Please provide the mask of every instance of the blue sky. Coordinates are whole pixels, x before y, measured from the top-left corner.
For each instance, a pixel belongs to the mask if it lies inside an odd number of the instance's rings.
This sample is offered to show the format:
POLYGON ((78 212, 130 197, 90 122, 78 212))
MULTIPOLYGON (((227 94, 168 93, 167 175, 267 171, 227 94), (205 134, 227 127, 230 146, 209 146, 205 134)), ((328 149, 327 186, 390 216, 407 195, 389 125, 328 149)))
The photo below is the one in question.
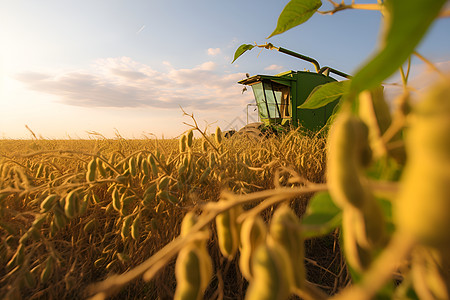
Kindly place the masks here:
MULTIPOLYGON (((269 42, 315 58, 323 65, 327 65, 351 74, 375 51, 381 18, 377 11, 345 11, 332 15, 316 15, 306 23, 284 34, 265 40, 276 26, 278 16, 288 1, 186 0, 144 1, 106 0, 76 1, 43 0, 39 1, 11 0, 0 0, 0 125, 0 138, 31 138, 25 124, 43 138, 87 138, 90 132, 98 132, 107 137, 114 137, 116 132, 127 138, 141 138, 145 136, 175 137, 189 128, 182 122, 190 122, 181 109, 193 114, 201 127, 213 129, 218 125, 223 129, 240 128, 246 121, 246 105, 252 101, 252 92, 241 94, 242 86, 235 83, 249 74, 275 74, 288 70, 314 69, 312 65, 274 51, 252 50, 231 64, 235 50, 240 44, 269 42)), ((446 65, 450 58, 449 18, 437 21, 419 48, 420 53, 439 65, 446 65)), ((329 8, 325 0, 321 10, 329 8)), ((355 1, 359 3, 370 3, 376 1, 355 1)))

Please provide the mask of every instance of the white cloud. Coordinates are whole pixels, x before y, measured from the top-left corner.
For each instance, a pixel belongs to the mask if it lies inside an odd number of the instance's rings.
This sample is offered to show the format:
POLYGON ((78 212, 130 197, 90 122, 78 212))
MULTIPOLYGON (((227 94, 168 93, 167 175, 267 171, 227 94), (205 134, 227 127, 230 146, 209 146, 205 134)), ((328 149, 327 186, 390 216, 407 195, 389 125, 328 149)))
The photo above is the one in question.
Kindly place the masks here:
POLYGON ((206 62, 202 64, 198 67, 199 70, 203 70, 210 71, 214 70, 216 68, 216 64, 214 62, 210 61, 206 62))
POLYGON ((264 69, 264 70, 273 71, 279 71, 285 69, 283 68, 285 67, 281 66, 278 65, 273 64, 269 66, 264 69))
POLYGON ((25 72, 16 75, 16 79, 26 85, 29 89, 58 96, 59 102, 68 105, 83 107, 133 107, 176 108, 180 106, 196 110, 219 109, 226 107, 239 106, 247 100, 241 94, 242 87, 236 82, 246 75, 241 73, 225 74, 216 71, 217 66, 214 62, 209 61, 189 69, 176 69, 167 62, 165 64, 172 67, 166 72, 156 71, 149 66, 135 61, 128 57, 98 59, 88 70, 69 71, 51 74, 47 73, 25 72))
POLYGON ((219 48, 210 48, 207 50, 208 54, 208 55, 213 56, 215 56, 221 53, 221 49, 219 48))
POLYGON ((169 67, 172 67, 171 63, 168 61, 162 61, 162 65, 163 64, 169 67))

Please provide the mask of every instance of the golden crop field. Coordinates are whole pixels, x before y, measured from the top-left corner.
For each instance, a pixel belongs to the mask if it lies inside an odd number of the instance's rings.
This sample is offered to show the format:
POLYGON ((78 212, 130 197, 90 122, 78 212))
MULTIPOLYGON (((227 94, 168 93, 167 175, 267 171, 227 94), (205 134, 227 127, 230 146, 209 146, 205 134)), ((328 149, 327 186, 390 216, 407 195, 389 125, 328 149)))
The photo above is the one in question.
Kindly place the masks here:
MULTIPOLYGON (((165 299, 188 300, 213 299, 281 300, 288 299, 322 300, 419 299, 450 300, 450 75, 416 50, 434 21, 450 16, 447 0, 378 1, 374 3, 339 3, 330 0, 331 10, 321 11, 322 0, 290 1, 280 15, 276 28, 269 37, 281 34, 305 22, 315 14, 334 14, 347 9, 375 10, 381 13, 383 25, 376 51, 351 77, 330 67, 315 68, 321 76, 332 72, 347 79, 316 86, 301 105, 290 109, 322 109, 333 101, 338 101, 323 131, 311 135, 297 128, 256 138, 240 132, 226 139, 218 127, 213 135, 200 130, 192 114, 193 128, 176 139, 127 140, 123 138, 107 139, 99 135, 90 140, 51 140, 41 139, 25 140, 0 140, 0 299, 165 299), (412 59, 418 59, 433 72, 429 86, 414 87, 408 81, 415 63, 412 59), (385 97, 385 86, 401 86, 399 94, 390 99, 385 97), (401 84, 387 84, 397 70, 401 84)), ((259 45, 255 43, 238 46, 233 61, 254 48, 281 50, 270 43, 259 45)), ((267 130, 279 119, 266 119, 267 130)), ((289 124, 300 124, 302 120, 291 119, 289 124)))
MULTIPOLYGON (((81 298, 86 296, 88 286, 116 273, 122 273, 142 263, 180 234, 180 224, 185 214, 190 211, 197 212, 210 203, 218 201, 225 190, 237 196, 279 187, 294 188, 310 183, 319 183, 324 181, 325 142, 322 137, 310 137, 297 131, 281 136, 257 140, 242 136, 220 139, 213 135, 194 139, 191 131, 176 140, 128 140, 124 139, 108 140, 0 140, 0 184, 0 264, 6 266, 0 270, 0 296, 13 299, 56 298, 81 298)), ((207 225, 213 231, 208 239, 209 251, 213 261, 215 275, 206 294, 220 293, 229 297, 243 298, 247 284, 237 268, 238 255, 234 255, 229 262, 223 258, 217 246, 217 232, 213 226, 207 225)), ((118 297, 154 299, 172 298, 175 290, 174 263, 174 258, 148 283, 136 282, 124 289, 118 297)), ((331 262, 340 252, 327 249, 322 244, 335 242, 332 237, 321 241, 309 241, 311 248, 322 249, 321 258, 311 250, 311 265, 316 269, 311 275, 317 281, 320 275, 330 282, 337 279, 341 261, 331 262), (316 257, 333 265, 334 271, 329 271, 330 265, 314 265, 316 257)), ((305 211, 308 195, 294 197, 290 202, 293 209, 300 215, 305 211)), ((267 221, 274 210, 271 206, 261 211, 267 221)), ((254 206, 256 202, 243 205, 246 210, 254 206)), ((329 285, 329 293, 337 288, 329 285)))

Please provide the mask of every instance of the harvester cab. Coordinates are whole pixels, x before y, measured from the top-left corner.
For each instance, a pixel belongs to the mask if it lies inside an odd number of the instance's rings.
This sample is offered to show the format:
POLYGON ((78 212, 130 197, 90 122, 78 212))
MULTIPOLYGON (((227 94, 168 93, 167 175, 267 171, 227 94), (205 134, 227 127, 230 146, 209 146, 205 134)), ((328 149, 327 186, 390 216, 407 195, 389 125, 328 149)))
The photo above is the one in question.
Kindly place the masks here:
MULTIPOLYGON (((338 99, 318 109, 303 109, 298 107, 303 104, 315 87, 337 80, 329 76, 329 73, 334 73, 345 78, 351 77, 344 73, 329 67, 320 68, 319 63, 314 59, 280 47, 281 48, 274 48, 281 52, 310 62, 314 64, 316 72, 302 71, 290 71, 278 74, 274 76, 264 75, 256 75, 237 82, 251 87, 255 98, 259 116, 263 127, 285 127, 292 126, 296 127, 301 126, 310 131, 318 131, 326 124, 339 100, 338 99)), ((255 128, 255 124, 249 124, 245 127, 255 128)))

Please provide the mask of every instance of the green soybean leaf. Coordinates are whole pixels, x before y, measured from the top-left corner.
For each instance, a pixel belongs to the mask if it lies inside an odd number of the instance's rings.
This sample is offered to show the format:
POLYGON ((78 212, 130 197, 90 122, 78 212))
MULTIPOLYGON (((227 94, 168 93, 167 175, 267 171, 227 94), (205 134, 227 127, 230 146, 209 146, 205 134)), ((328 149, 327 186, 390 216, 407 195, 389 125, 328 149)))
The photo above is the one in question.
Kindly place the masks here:
POLYGON ((385 0, 385 10, 386 28, 381 49, 368 63, 359 70, 352 80, 351 87, 351 91, 355 93, 361 92, 362 90, 375 88, 384 80, 395 72, 406 60, 410 56, 425 34, 435 18, 437 17, 446 0, 435 0, 431 1, 417 0, 385 0))
POLYGON ((235 53, 234 58, 232 62, 232 63, 244 53, 249 50, 252 50, 255 46, 256 45, 248 44, 244 44, 240 46, 239 46, 235 53))
POLYGON ((324 106, 334 101, 340 97, 347 93, 350 82, 348 79, 347 81, 333 82, 328 83, 315 87, 303 104, 298 107, 304 109, 316 109, 324 106))
POLYGON ((279 16, 276 29, 272 33, 268 38, 282 33, 286 31, 307 21, 318 9, 322 4, 321 0, 291 0, 285 7, 279 16))
POLYGON ((382 210, 385 217, 386 227, 387 231, 391 234, 395 231, 395 227, 392 215, 392 203, 389 199, 382 197, 377 196, 376 199, 382 210))
POLYGON ((303 231, 306 238, 315 237, 327 234, 336 228, 340 224, 341 220, 341 209, 336 206, 332 200, 328 192, 319 192, 321 193, 316 193, 310 201, 305 215, 302 219, 303 231))

